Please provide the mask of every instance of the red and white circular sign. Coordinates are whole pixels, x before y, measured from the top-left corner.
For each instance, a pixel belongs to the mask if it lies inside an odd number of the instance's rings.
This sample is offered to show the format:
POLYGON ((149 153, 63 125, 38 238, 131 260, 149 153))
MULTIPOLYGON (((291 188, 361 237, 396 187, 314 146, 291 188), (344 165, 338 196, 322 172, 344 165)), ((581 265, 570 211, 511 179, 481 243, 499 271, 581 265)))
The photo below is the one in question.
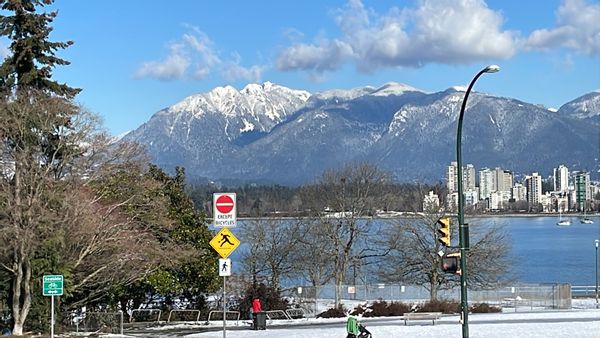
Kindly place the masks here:
POLYGON ((233 210, 234 206, 234 202, 232 198, 228 195, 221 195, 216 199, 216 203, 215 203, 217 211, 223 214, 227 214, 231 212, 233 210))

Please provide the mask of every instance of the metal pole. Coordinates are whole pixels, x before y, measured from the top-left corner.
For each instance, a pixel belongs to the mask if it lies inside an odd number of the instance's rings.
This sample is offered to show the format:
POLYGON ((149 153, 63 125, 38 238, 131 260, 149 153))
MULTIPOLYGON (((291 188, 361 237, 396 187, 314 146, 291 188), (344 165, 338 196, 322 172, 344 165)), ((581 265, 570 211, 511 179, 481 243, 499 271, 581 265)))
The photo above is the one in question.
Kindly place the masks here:
POLYGON ((226 338, 226 288, 226 278, 224 275, 223 280, 223 338, 226 338))
POLYGON ((51 295, 51 338, 54 338, 54 302, 54 295, 51 295))
POLYGON ((600 240, 596 239, 595 242, 595 292, 596 308, 599 308, 598 287, 598 249, 600 240))
POLYGON ((499 67, 495 66, 488 66, 479 72, 472 80, 465 94, 462 104, 458 121, 457 129, 456 152, 457 156, 458 194, 458 212, 459 234, 460 260, 460 268, 461 272, 460 277, 461 303, 461 312, 462 338, 468 338, 469 334, 468 329, 468 313, 467 282, 467 273, 466 254, 468 239, 468 226, 464 221, 464 195, 463 186, 462 163, 461 143, 463 118, 469 94, 474 84, 483 73, 499 71, 499 67))

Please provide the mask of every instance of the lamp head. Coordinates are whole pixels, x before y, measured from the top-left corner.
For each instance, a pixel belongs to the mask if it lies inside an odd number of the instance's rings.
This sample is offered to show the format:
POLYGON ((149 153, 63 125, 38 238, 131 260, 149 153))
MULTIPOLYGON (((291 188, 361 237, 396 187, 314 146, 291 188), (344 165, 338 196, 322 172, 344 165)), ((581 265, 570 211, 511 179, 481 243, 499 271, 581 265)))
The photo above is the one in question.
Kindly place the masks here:
POLYGON ((488 65, 484 70, 484 72, 489 73, 494 73, 499 71, 500 69, 501 68, 497 65, 488 65))

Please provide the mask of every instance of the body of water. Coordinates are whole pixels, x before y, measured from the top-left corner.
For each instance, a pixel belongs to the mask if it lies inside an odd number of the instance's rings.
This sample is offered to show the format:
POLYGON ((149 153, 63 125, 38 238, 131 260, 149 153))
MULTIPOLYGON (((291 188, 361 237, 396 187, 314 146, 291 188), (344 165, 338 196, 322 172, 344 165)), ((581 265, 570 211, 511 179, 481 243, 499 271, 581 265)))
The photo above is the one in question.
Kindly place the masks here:
MULTIPOLYGON (((513 271, 520 283, 569 283, 573 285, 586 286, 595 285, 595 257, 596 253, 595 240, 600 238, 600 216, 589 217, 594 221, 594 224, 581 224, 577 216, 562 216, 572 220, 571 226, 557 226, 558 217, 545 217, 466 217, 466 222, 470 224, 473 233, 474 227, 483 227, 495 225, 501 226, 509 235, 512 247, 511 254, 514 258, 513 271)), ((245 244, 242 237, 238 237, 242 242, 240 246, 232 255, 234 271, 239 269, 240 253, 244 250, 245 244)), ((240 221, 237 228, 230 229, 237 235, 240 227, 248 226, 244 221, 240 221)))
POLYGON ((557 226, 558 217, 498 217, 474 219, 476 223, 487 224, 497 223, 501 225, 511 237, 512 245, 512 254, 516 260, 515 269, 519 281, 527 283, 569 283, 573 285, 595 285, 595 257, 596 253, 595 240, 600 238, 600 217, 590 217, 595 224, 580 224, 578 217, 568 217, 573 223, 569 226, 557 226))

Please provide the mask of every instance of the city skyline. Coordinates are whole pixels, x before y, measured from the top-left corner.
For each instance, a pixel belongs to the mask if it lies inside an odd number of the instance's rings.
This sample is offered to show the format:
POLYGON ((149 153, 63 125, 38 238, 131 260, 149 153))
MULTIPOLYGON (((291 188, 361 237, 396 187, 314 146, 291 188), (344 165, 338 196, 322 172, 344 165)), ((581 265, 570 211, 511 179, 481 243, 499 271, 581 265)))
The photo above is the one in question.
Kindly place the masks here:
MULTIPOLYGON (((522 180, 517 182, 513 171, 499 167, 491 168, 483 167, 478 172, 479 181, 475 180, 475 165, 468 163, 463 169, 463 175, 465 203, 468 206, 475 206, 484 203, 483 209, 494 210, 500 210, 514 208, 515 203, 525 202, 529 211, 548 211, 562 212, 571 210, 580 211, 585 210, 587 201, 591 201, 595 195, 600 194, 600 182, 591 181, 589 171, 570 171, 566 165, 561 164, 554 168, 552 175, 544 178, 537 172, 526 174, 522 180), (553 186, 554 190, 544 189, 543 182, 549 183, 550 180, 553 186), (538 210, 538 205, 543 209, 538 210)), ((458 200, 457 175, 457 162, 453 160, 447 168, 446 177, 446 187, 448 191, 447 205, 451 208, 455 208, 458 200)), ((431 204, 432 197, 428 196, 423 203, 431 204)))

